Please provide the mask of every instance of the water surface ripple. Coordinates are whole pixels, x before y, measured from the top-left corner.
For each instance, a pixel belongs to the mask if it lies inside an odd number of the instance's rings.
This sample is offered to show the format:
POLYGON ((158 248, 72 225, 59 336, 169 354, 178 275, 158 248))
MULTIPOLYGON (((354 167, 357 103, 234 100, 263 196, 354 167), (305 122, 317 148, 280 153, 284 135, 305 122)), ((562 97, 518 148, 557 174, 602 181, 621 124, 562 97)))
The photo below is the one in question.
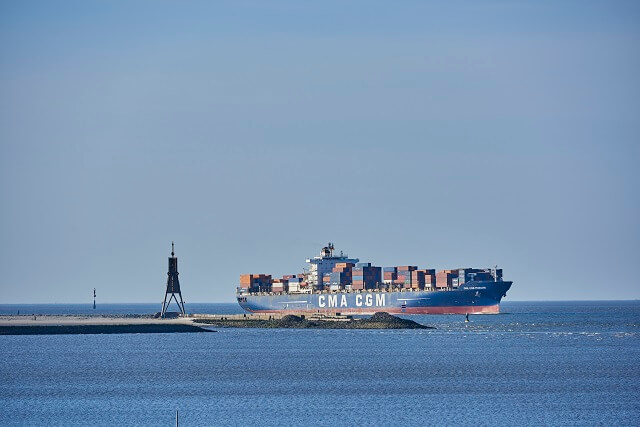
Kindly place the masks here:
MULTIPOLYGON (((214 334, 173 334, 14 336, 1 336, 0 364, 2 425, 174 425, 175 409, 180 409, 181 425, 431 425, 446 424, 469 425, 554 425, 559 424, 638 425, 640 370, 640 302, 504 303, 502 315, 471 316, 471 323, 464 324, 462 316, 410 316, 413 320, 438 327, 434 330, 280 330, 220 329, 214 334)), ((115 305, 101 310, 121 313, 156 311, 155 305, 115 305)), ((198 311, 236 312, 236 305, 201 304, 198 311)), ((29 306, 32 311, 64 312, 63 306, 29 306)), ((18 306, 1 305, 0 313, 14 314, 18 306)), ((81 312, 87 307, 65 306, 67 311, 81 312)))

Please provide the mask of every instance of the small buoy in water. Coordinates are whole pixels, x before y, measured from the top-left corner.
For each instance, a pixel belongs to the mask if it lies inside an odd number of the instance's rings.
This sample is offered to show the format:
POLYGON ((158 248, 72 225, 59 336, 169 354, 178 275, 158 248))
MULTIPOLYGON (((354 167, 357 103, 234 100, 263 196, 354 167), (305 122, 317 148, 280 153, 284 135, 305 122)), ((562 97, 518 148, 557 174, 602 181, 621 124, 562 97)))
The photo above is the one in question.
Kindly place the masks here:
POLYGON ((467 313, 466 312, 465 323, 468 323, 469 321, 469 314, 467 313))

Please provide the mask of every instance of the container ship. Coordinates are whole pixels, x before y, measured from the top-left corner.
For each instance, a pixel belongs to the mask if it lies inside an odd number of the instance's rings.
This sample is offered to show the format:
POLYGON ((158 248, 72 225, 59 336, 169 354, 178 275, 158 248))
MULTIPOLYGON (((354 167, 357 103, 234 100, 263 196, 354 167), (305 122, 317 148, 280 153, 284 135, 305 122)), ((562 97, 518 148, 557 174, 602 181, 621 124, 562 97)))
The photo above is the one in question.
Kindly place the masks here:
POLYGON ((273 278, 266 274, 240 274, 240 285, 236 290, 237 301, 244 310, 256 313, 284 313, 299 314, 310 313, 371 314, 382 311, 401 314, 464 314, 499 313, 499 303, 513 283, 502 279, 502 268, 461 268, 449 270, 420 269, 416 266, 377 267, 354 258, 350 258, 345 254, 334 255, 334 245, 330 243, 321 250, 320 255, 306 260, 310 267, 302 273, 273 278))

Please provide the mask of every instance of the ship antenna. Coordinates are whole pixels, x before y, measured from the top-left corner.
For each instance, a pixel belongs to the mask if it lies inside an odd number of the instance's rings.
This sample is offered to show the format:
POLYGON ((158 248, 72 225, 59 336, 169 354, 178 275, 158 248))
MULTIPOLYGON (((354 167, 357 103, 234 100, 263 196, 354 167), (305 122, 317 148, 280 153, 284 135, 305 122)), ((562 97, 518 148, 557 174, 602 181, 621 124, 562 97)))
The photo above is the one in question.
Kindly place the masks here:
POLYGON ((174 243, 172 240, 172 249, 171 256, 174 257, 174 243))

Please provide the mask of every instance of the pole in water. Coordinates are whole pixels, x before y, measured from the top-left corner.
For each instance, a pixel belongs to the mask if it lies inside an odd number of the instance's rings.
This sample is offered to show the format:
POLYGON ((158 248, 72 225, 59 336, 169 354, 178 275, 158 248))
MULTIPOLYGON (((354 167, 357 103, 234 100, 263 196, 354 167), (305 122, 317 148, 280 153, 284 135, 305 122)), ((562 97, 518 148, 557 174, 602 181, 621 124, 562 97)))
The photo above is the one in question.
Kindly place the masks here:
POLYGON ((465 319, 465 323, 468 323, 469 321, 469 313, 466 313, 465 319))
POLYGON ((179 420, 178 409, 176 409, 176 427, 180 426, 179 425, 179 420))

